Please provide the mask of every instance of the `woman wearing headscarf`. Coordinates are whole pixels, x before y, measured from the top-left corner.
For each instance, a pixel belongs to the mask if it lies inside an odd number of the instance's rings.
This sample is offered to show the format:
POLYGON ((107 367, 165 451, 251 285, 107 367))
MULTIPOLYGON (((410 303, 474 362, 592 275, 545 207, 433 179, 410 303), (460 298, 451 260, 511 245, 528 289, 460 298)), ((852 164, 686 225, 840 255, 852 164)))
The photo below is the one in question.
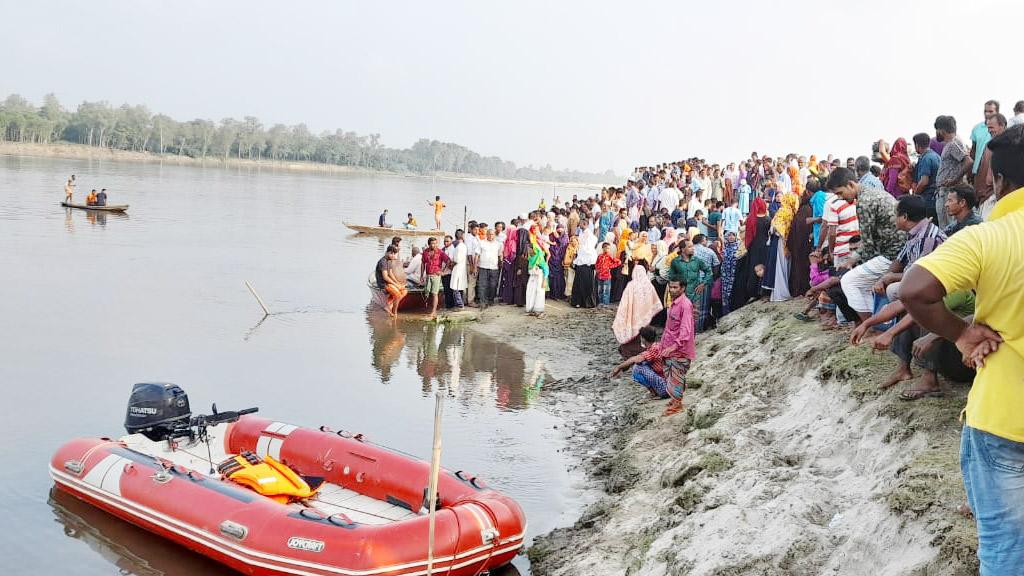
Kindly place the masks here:
POLYGON ((771 221, 771 237, 765 274, 762 285, 763 290, 771 292, 771 301, 779 302, 788 300, 790 296, 788 285, 790 268, 790 262, 786 247, 787 240, 799 203, 799 197, 790 192, 785 192, 778 197, 780 206, 771 221))
POLYGON ((801 296, 811 289, 811 233, 814 229, 814 224, 810 222, 814 217, 814 210, 811 206, 811 188, 816 186, 812 183, 800 199, 800 207, 790 229, 790 236, 786 237, 785 246, 790 254, 790 296, 801 296))
POLYGON ((791 187, 791 192, 799 199, 802 194, 804 186, 799 176, 799 169, 797 165, 791 164, 787 169, 791 187))
POLYGON ((526 305, 526 297, 527 287, 529 280, 529 262, 533 252, 531 241, 529 226, 533 226, 528 220, 520 224, 517 240, 516 259, 514 265, 514 302, 516 306, 523 307, 526 305))
POLYGON ((569 243, 569 238, 565 228, 561 223, 555 227, 555 232, 550 235, 549 283, 549 297, 558 300, 564 298, 566 280, 563 266, 563 262, 569 243))
MULTIPOLYGON (((747 258, 744 281, 746 297, 742 303, 746 304, 746 299, 759 297, 761 291, 762 277, 767 260, 770 223, 767 204, 762 198, 758 197, 753 200, 751 207, 751 212, 747 219, 745 229, 744 242, 747 249, 747 258)), ((733 309, 739 308, 734 301, 733 309)))
POLYGON ((616 228, 616 253, 621 263, 619 267, 611 269, 612 281, 611 302, 619 302, 623 291, 626 285, 629 281, 629 272, 632 266, 631 257, 631 243, 630 241, 633 236, 633 232, 621 219, 616 228))
POLYGON ((579 237, 577 254, 574 262, 575 272, 571 300, 571 305, 578 308, 593 308, 597 306, 596 297, 594 267, 597 260, 597 240, 593 233, 592 227, 588 225, 579 237))
POLYGON ((634 355, 640 351, 628 345, 637 340, 640 329, 650 324, 655 315, 664 308, 650 279, 645 265, 639 264, 634 267, 631 280, 625 288, 612 325, 612 330, 616 339, 620 345, 620 352, 624 358, 634 355))
POLYGON ((721 280, 722 315, 723 317, 732 310, 732 300, 737 269, 739 246, 739 241, 736 233, 732 231, 728 231, 725 235, 725 240, 722 251, 721 280))
POLYGON ((631 251, 631 256, 634 266, 642 261, 646 263, 649 269, 654 259, 651 248, 651 244, 647 241, 649 236, 647 232, 640 232, 637 239, 630 243, 631 251))
POLYGON ((891 149, 888 153, 888 157, 885 162, 882 174, 882 180, 884 188, 893 196, 898 198, 904 194, 910 189, 906 186, 909 182, 900 182, 900 175, 903 171, 910 168, 910 162, 906 140, 901 137, 896 140, 891 149))
POLYGON ((576 257, 579 245, 579 236, 573 235, 570 239, 562 260, 562 266, 565 280, 564 295, 564 299, 570 299, 572 292, 575 276, 575 271, 573 264, 576 257))
POLYGON ((544 313, 545 299, 549 274, 547 242, 543 237, 538 226, 534 224, 529 231, 531 255, 528 260, 528 280, 526 292, 525 305, 526 312, 533 316, 540 316, 544 313))
POLYGON ((669 266, 666 262, 669 252, 668 245, 664 240, 660 240, 653 245, 653 258, 650 273, 651 279, 656 291, 660 298, 663 298, 665 289, 667 285, 668 273, 669 266))
POLYGON ((507 304, 514 303, 515 269, 516 254, 518 242, 518 227, 513 223, 506 232, 506 237, 503 248, 502 261, 500 295, 502 303, 507 304))

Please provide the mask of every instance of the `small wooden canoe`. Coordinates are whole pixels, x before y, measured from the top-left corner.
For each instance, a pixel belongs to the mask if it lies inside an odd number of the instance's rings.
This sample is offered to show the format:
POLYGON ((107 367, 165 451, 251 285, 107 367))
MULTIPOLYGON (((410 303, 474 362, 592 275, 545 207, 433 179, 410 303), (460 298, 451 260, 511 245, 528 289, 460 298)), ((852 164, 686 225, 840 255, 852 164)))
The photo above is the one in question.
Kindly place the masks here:
POLYGON ((345 226, 354 231, 361 234, 367 234, 389 236, 405 236, 428 237, 443 237, 446 233, 442 230, 432 230, 418 229, 412 230, 401 227, 395 227, 391 228, 375 226, 369 226, 354 224, 347 222, 342 222, 345 226))
MULTIPOLYGON (((399 305, 399 312, 429 312, 430 308, 429 297, 424 287, 407 286, 408 294, 399 305)), ((386 309, 388 296, 385 290, 377 287, 374 277, 372 275, 367 283, 368 288, 371 294, 371 305, 382 310, 386 309)), ((442 293, 439 296, 439 310, 444 308, 444 297, 442 293)))
POLYGON ((116 212, 125 212, 129 207, 129 205, 105 205, 101 206, 81 204, 62 202, 61 206, 69 208, 73 208, 93 211, 116 212))

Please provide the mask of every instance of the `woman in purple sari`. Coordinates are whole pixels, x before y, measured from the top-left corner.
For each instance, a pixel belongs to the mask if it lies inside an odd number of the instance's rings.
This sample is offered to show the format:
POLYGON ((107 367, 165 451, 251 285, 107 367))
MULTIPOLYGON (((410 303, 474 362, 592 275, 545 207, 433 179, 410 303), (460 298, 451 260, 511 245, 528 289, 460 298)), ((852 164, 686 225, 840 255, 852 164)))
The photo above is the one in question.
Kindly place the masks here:
POLYGON ((503 249, 500 288, 499 290, 501 302, 505 304, 512 304, 514 301, 514 286, 513 282, 515 274, 514 264, 516 260, 517 250, 518 228, 512 225, 507 232, 506 238, 503 249))
POLYGON ((555 233, 551 234, 550 238, 549 271, 549 291, 547 295, 548 298, 561 300, 565 298, 565 279, 563 265, 563 261, 569 242, 569 238, 563 225, 557 225, 555 233))

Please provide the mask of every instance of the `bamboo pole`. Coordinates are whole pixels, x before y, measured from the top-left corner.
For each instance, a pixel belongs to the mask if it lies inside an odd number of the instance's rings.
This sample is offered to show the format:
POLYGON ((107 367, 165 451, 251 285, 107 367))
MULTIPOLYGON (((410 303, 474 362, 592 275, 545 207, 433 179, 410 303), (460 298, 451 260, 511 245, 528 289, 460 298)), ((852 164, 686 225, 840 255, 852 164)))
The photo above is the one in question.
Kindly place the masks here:
POLYGON ((428 544, 427 575, 432 575, 435 532, 436 500, 441 451, 441 424, 443 409, 443 395, 439 390, 435 395, 435 407, 434 426, 433 447, 428 492, 428 507, 429 511, 428 526, 428 544))
POLYGON ((468 206, 464 206, 464 220, 462 229, 464 230, 464 231, 468 229, 468 206))
POLYGON ((255 290, 251 284, 247 281, 244 281, 245 285, 255 298, 265 313, 265 317, 270 315, 270 311, 262 299, 255 290))

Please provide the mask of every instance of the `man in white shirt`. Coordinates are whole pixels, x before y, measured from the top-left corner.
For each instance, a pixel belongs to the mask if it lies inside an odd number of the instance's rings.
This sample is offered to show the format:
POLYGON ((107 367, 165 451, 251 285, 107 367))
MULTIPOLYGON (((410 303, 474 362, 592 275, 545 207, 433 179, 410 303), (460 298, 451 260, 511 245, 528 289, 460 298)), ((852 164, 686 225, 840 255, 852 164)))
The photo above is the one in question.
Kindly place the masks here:
POLYGON ((411 249, 412 256, 405 266, 405 272, 408 284, 416 286, 423 286, 420 282, 422 275, 422 256, 420 248, 414 245, 411 249))
POLYGON ((497 241, 493 229, 488 229, 484 240, 477 242, 476 256, 478 269, 477 288, 478 292, 477 302, 480 307, 484 308, 493 303, 497 289, 499 274, 499 266, 502 244, 497 241))
POLYGON ((697 211, 704 211, 703 196, 706 192, 703 190, 697 190, 691 197, 687 209, 687 218, 694 218, 697 211))
POLYGON ((468 285, 466 289, 466 304, 473 307, 475 304, 477 289, 477 271, 476 256, 478 252, 479 241, 477 234, 478 224, 474 221, 470 221, 468 224, 469 231, 465 235, 463 240, 466 245, 467 251, 467 275, 468 285))
POLYGON ((674 183, 670 183, 660 191, 659 197, 660 207, 671 210, 678 205, 680 198, 680 191, 674 187, 674 183))
POLYGON ((1024 124, 1024 99, 1016 103, 1013 109, 1014 116, 1011 117, 1008 121, 1008 127, 1015 126, 1019 124, 1024 124))
POLYGON ((807 164, 807 158, 804 156, 800 156, 798 159, 798 172, 801 186, 805 186, 807 181, 811 174, 810 170, 807 164))

